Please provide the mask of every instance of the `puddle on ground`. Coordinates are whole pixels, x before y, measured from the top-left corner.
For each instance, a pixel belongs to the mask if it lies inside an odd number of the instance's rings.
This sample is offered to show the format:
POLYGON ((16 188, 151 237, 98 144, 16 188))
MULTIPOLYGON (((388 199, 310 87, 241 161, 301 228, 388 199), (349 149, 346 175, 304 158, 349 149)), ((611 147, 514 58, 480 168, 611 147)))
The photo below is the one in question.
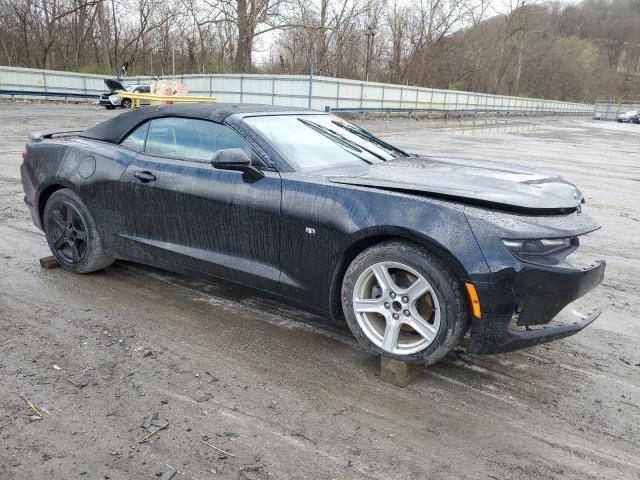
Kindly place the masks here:
POLYGON ((458 135, 479 136, 490 134, 509 134, 538 132, 547 129, 547 124, 540 122, 531 122, 523 120, 491 119, 474 119, 469 120, 461 119, 450 119, 432 120, 428 123, 430 128, 446 133, 458 135))

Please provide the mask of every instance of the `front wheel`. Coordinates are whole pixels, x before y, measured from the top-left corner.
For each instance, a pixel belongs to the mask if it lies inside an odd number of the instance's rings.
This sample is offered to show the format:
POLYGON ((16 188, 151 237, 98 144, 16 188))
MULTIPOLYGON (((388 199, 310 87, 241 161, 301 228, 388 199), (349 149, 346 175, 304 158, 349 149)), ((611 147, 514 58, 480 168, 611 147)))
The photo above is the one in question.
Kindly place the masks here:
POLYGON ((72 191, 68 189, 62 189, 53 193, 46 203, 43 218, 43 223, 46 237, 51 251, 62 268, 75 273, 88 273, 105 268, 115 261, 104 253, 102 243, 94 221, 90 213, 79 197, 72 191))
POLYGON ((367 249, 354 259, 345 274, 342 287, 342 306, 349 327, 356 338, 368 351, 410 363, 434 364, 441 359, 461 341, 469 326, 469 308, 460 283, 442 261, 426 249, 401 241, 390 241, 367 249))
POLYGON ((123 99, 121 103, 121 107, 124 109, 127 109, 132 107, 132 102, 130 99, 126 98, 124 99, 123 99))

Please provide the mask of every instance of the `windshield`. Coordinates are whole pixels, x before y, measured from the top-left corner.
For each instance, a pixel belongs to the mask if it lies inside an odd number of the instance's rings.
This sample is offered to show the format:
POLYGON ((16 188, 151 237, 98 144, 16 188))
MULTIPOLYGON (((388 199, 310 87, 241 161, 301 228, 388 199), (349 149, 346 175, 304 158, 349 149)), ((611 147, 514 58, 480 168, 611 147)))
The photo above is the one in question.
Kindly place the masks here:
POLYGON ((369 165, 401 156, 409 156, 405 152, 379 139, 357 126, 331 115, 307 114, 303 115, 283 115, 250 117, 244 120, 263 135, 280 153, 297 172, 326 174, 345 173, 356 174, 365 172, 369 165))

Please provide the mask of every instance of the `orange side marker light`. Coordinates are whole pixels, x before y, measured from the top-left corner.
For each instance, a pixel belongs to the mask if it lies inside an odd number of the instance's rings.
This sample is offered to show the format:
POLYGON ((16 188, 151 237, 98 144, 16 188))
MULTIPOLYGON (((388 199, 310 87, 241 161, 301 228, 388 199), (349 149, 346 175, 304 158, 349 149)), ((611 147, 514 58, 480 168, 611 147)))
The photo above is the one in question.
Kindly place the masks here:
POLYGON ((474 285, 471 283, 465 283, 466 288, 468 293, 471 304, 472 310, 474 317, 481 319, 481 308, 477 292, 474 285))

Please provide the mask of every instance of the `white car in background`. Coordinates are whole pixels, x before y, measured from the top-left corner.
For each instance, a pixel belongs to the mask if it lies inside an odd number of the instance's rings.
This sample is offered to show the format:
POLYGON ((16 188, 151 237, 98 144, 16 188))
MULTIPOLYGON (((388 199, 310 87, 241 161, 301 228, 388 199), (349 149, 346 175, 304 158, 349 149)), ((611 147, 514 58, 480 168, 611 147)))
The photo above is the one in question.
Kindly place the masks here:
MULTIPOLYGON (((117 95, 118 92, 125 91, 135 93, 150 93, 150 85, 134 85, 124 86, 120 81, 111 79, 104 79, 105 84, 110 92, 101 94, 98 103, 110 110, 118 107, 125 108, 131 108, 132 104, 131 100, 126 98, 124 100, 117 95)), ((140 103, 144 105, 145 101, 140 103)))
POLYGON ((640 124, 640 111, 634 110, 633 111, 629 111, 623 114, 618 115, 617 120, 620 123, 633 123, 640 124))

